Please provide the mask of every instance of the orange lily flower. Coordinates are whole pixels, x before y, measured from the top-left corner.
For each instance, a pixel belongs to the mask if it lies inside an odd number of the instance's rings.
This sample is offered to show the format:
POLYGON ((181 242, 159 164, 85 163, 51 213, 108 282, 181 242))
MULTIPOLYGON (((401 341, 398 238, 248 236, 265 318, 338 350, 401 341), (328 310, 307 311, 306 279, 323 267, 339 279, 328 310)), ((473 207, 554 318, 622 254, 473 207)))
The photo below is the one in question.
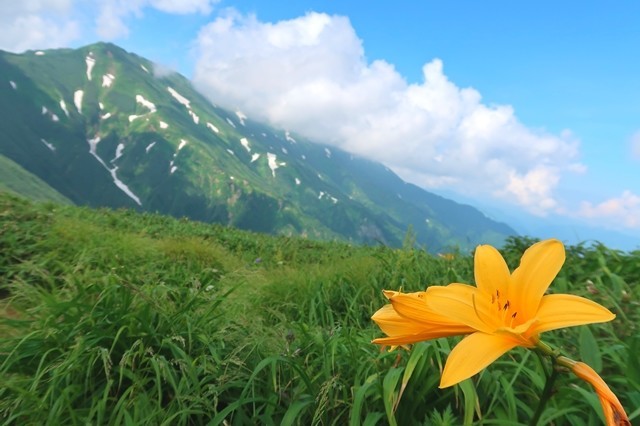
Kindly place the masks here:
POLYGON ((390 337, 386 339, 375 339, 378 344, 387 339, 388 344, 402 344, 414 342, 421 334, 420 324, 425 324, 427 328, 424 335, 427 339, 458 334, 469 334, 453 349, 448 358, 441 379, 440 388, 449 387, 476 374, 509 350, 517 346, 532 348, 538 343, 540 333, 560 328, 609 321, 615 318, 614 314, 599 304, 578 296, 563 294, 544 294, 559 271, 565 259, 564 247, 560 241, 551 239, 534 244, 523 255, 520 266, 511 274, 505 261, 496 249, 487 245, 480 246, 475 250, 474 271, 476 286, 455 283, 447 286, 431 286, 420 297, 393 292, 387 295, 395 313, 391 314, 390 308, 383 308, 388 320, 386 324, 390 337), (443 324, 444 318, 447 326, 441 333, 433 329, 434 324, 443 324))
POLYGON ((375 339, 373 343, 384 345, 396 346, 405 345, 432 339, 470 333, 475 331, 466 325, 453 321, 447 317, 431 311, 425 304, 425 298, 426 292, 404 293, 388 290, 384 292, 385 296, 393 302, 402 304, 404 314, 398 313, 392 304, 385 305, 373 315, 372 319, 388 337, 375 339))
POLYGON ((630 421, 625 411, 617 397, 610 389, 604 381, 591 367, 584 363, 580 362, 574 362, 571 368, 574 374, 591 384, 595 389, 602 406, 607 426, 631 426, 630 421))

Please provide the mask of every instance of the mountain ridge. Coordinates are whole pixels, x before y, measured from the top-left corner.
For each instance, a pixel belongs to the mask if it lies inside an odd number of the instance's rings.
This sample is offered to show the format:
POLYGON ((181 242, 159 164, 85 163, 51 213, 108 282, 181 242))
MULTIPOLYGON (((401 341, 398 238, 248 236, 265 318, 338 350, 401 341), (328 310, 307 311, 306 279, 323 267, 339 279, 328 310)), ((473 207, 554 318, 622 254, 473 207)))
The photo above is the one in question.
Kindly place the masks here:
POLYGON ((279 129, 253 121, 238 110, 232 111, 211 103, 178 73, 155 75, 152 62, 110 43, 101 42, 76 49, 59 49, 13 54, 0 51, 0 69, 6 81, 0 83, 0 111, 6 118, 1 125, 0 153, 42 180, 73 202, 93 206, 125 207, 182 216, 201 221, 221 223, 255 231, 305 236, 320 239, 342 239, 359 243, 383 243, 399 247, 409 227, 415 232, 416 242, 435 252, 455 247, 468 249, 479 243, 497 244, 516 232, 505 224, 493 221, 474 208, 456 203, 405 182, 383 165, 279 129))

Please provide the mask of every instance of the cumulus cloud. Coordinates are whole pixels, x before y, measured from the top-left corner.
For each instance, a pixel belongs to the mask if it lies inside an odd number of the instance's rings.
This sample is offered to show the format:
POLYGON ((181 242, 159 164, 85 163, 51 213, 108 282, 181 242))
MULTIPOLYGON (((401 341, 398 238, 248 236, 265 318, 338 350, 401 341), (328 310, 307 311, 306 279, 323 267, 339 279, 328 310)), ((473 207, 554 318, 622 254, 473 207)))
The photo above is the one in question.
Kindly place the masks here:
POLYGON ((594 204, 590 202, 583 202, 578 212, 579 216, 591 219, 601 220, 605 220, 609 223, 614 223, 628 227, 640 229, 640 196, 626 189, 621 196, 612 198, 604 201, 598 204, 594 204))
POLYGON ((20 52, 30 49, 63 47, 78 37, 80 33, 80 23, 72 17, 73 0, 22 0, 20 1, 3 2, 0 17, 0 49, 16 52, 20 52))
POLYGON ((96 32, 102 38, 111 40, 128 35, 129 31, 126 21, 130 16, 140 17, 144 8, 148 7, 156 9, 163 12, 175 14, 190 14, 194 13, 209 14, 214 6, 219 0, 101 0, 98 15, 96 19, 96 32))
POLYGON ((111 40, 127 36, 129 32, 127 23, 131 17, 140 18, 146 8, 152 8, 162 12, 173 14, 210 14, 218 0, 99 0, 95 1, 77 0, 18 0, 2 2, 0 18, 0 49, 19 52, 29 49, 39 49, 65 47, 91 32, 91 26, 86 19, 93 20, 95 33, 102 39, 111 40))
POLYGON ((310 13, 295 19, 273 23, 260 22, 255 16, 243 16, 231 10, 201 29, 195 44, 197 60, 194 72, 194 83, 215 103, 239 108, 253 117, 385 163, 406 179, 426 187, 446 187, 463 193, 503 198, 525 207, 533 213, 542 214, 559 207, 553 193, 563 174, 585 171, 577 160, 579 143, 568 131, 558 135, 528 128, 518 121, 512 107, 505 105, 488 105, 482 102, 480 93, 472 88, 460 88, 447 78, 441 60, 435 59, 423 66, 423 82, 410 84, 388 63, 382 60, 368 61, 361 42, 347 17, 310 13))

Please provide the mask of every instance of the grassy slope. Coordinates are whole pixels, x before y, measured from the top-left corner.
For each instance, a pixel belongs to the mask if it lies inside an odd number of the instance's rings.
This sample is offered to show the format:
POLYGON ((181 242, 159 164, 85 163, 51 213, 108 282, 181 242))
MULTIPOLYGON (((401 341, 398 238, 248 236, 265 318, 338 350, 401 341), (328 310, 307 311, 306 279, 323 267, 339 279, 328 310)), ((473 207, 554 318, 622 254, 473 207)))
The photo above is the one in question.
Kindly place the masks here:
MULTIPOLYGON (((417 344, 412 351, 382 352, 369 341, 380 334, 368 317, 384 303, 381 288, 415 290, 430 284, 473 281, 471 256, 459 255, 449 261, 410 247, 398 250, 268 236, 149 214, 31 203, 0 193, 0 313, 0 421, 7 424, 97 424, 114 423, 147 424, 291 424, 462 424, 466 420, 486 424, 526 424, 544 385, 544 367, 531 352, 516 349, 463 386, 438 390, 439 369, 456 339, 417 344), (394 415, 393 407, 404 378, 408 381, 394 415)), ((600 371, 630 412, 640 404, 640 365, 635 355, 640 347, 639 300, 640 253, 619 253, 602 246, 593 247, 569 247, 567 263, 554 283, 554 291, 584 294, 618 313, 615 323, 550 332, 544 339, 575 358, 583 358, 600 371)), ((591 389, 564 373, 542 419, 545 424, 599 425, 597 399, 591 389)), ((515 266, 528 240, 512 240, 504 250, 511 267, 515 266)))
POLYGON ((36 176, 30 173, 6 157, 0 155, 0 191, 10 192, 37 201, 50 201, 63 204, 73 204, 69 200, 36 176))

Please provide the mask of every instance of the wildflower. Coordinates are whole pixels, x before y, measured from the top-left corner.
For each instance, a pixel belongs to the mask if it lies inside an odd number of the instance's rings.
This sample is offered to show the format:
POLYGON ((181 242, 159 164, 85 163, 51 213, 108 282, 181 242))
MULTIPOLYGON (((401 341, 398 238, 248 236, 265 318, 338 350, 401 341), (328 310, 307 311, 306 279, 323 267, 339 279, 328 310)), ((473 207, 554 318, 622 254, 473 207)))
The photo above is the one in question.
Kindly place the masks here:
POLYGON ((559 271, 565 259, 564 247, 560 241, 552 239, 533 244, 524 254, 519 267, 511 274, 505 261, 496 249, 487 245, 480 246, 475 250, 474 271, 476 286, 455 283, 445 286, 431 286, 425 292, 406 294, 395 292, 385 292, 393 308, 387 306, 378 311, 376 322, 389 337, 374 340, 375 343, 398 345, 445 336, 468 334, 450 353, 442 375, 440 388, 449 387, 476 374, 512 348, 519 346, 532 348, 537 345, 541 333, 560 328, 609 321, 616 316, 601 305, 581 297, 565 294, 544 294, 559 271))
POLYGON ((394 303, 402 306, 402 312, 398 312, 392 304, 385 305, 373 315, 372 319, 388 337, 375 339, 373 343, 384 345, 397 346, 409 344, 432 339, 470 333, 474 331, 471 327, 452 320, 445 316, 436 313, 428 308, 425 301, 426 292, 404 293, 393 291, 384 291, 385 296, 394 303))
POLYGON ((438 256, 443 259, 449 261, 451 261, 455 259, 455 255, 452 253, 438 253, 438 256))
POLYGON ((605 420, 607 426, 630 426, 631 424, 629 419, 616 395, 613 393, 604 381, 591 367, 584 363, 580 362, 573 362, 571 366, 573 373, 593 386, 597 394, 603 409, 605 420))

